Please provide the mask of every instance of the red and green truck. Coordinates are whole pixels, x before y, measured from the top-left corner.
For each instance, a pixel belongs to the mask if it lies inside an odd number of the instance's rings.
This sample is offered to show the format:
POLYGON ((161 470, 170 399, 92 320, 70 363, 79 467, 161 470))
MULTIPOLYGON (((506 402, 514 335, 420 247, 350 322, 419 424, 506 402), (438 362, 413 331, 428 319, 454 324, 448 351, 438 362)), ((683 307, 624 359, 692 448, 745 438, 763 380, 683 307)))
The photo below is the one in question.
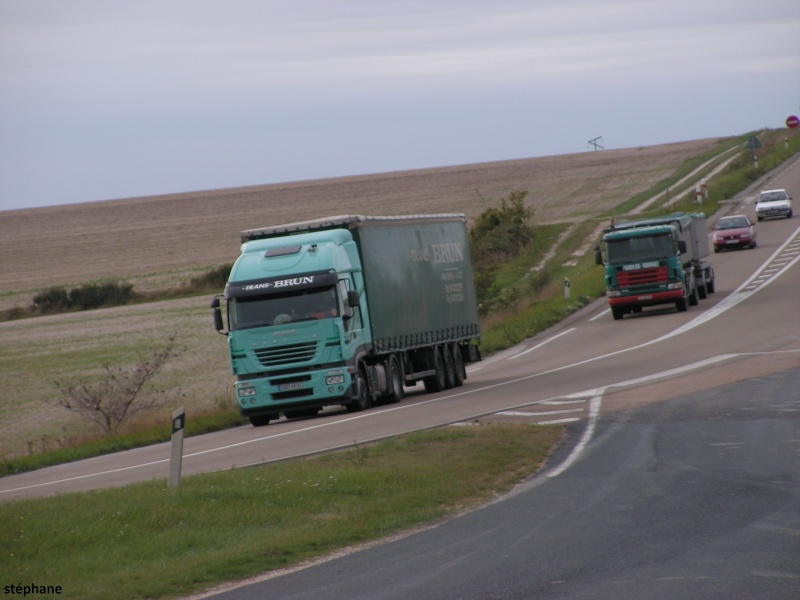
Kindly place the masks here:
POLYGON ((606 296, 615 320, 622 319, 625 314, 641 312, 644 307, 667 304, 674 304, 678 311, 685 311, 715 291, 714 269, 708 257, 710 253, 704 213, 675 213, 665 216, 616 222, 604 230, 602 245, 595 248, 595 262, 605 267, 606 296))

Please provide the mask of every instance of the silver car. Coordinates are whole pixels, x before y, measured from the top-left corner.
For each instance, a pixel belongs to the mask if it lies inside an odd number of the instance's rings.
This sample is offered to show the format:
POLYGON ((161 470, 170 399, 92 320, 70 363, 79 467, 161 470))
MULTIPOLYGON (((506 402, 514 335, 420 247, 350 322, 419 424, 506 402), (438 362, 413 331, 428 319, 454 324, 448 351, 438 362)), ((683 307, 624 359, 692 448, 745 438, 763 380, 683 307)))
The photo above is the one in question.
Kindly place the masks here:
POLYGON ((756 205, 756 215, 759 222, 766 218, 775 217, 782 217, 791 218, 793 214, 792 207, 792 199, 784 189, 764 190, 759 195, 756 205))

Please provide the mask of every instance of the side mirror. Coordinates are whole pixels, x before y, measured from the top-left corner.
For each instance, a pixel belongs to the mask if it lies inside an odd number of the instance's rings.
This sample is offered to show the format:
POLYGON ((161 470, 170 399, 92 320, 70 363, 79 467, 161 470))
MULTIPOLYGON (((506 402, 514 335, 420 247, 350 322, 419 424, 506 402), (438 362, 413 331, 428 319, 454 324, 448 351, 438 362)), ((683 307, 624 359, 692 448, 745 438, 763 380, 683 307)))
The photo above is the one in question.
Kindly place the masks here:
POLYGON ((600 247, 601 246, 597 245, 594 250, 595 263, 602 266, 603 265, 603 261, 601 252, 600 247))
POLYGON ((678 248, 681 254, 683 254, 687 252, 687 245, 685 241, 683 240, 678 240, 678 248))
POLYGON ((218 297, 214 297, 212 300, 210 305, 212 309, 214 325, 215 329, 218 333, 222 333, 224 326, 220 308, 220 302, 218 297))
POLYGON ((346 322, 353 318, 354 314, 354 309, 359 308, 359 297, 357 292, 353 290, 348 290, 347 293, 346 300, 347 304, 345 312, 342 316, 342 320, 346 322))
POLYGON ((359 296, 357 291, 353 290, 347 290, 347 298, 348 304, 351 309, 359 308, 359 296))

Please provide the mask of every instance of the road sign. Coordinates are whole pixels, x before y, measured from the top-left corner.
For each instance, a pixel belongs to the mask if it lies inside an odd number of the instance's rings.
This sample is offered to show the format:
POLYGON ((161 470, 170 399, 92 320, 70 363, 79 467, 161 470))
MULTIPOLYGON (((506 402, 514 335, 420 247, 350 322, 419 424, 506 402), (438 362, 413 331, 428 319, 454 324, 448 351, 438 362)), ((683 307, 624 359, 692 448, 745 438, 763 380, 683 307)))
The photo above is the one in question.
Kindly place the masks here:
POLYGON ((797 128, 800 123, 800 118, 797 117, 799 116, 791 115, 793 116, 789 116, 786 120, 786 126, 789 128, 797 128))
POLYGON ((753 134, 748 140, 746 147, 748 149, 754 150, 760 148, 761 148, 761 144, 757 137, 753 134))

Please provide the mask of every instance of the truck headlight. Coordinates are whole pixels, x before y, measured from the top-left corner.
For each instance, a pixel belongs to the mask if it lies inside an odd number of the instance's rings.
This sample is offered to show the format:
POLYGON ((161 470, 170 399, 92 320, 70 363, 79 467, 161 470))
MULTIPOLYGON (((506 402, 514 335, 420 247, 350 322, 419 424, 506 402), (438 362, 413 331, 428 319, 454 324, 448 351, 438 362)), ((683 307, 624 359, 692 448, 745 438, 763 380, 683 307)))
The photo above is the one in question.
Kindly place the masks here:
POLYGON ((338 374, 340 375, 326 376, 325 381, 326 385, 335 385, 344 383, 345 379, 343 374, 338 374))
POLYGON ((680 282, 676 282, 674 283, 669 283, 667 287, 667 289, 673 290, 678 289, 682 289, 684 285, 680 282))
POLYGON ((621 292, 619 291, 609 290, 608 292, 607 290, 606 296, 610 298, 614 297, 618 297, 621 296, 621 292))
POLYGON ((238 387, 238 395, 244 397, 250 397, 256 395, 256 389, 251 386, 246 387, 238 387))

